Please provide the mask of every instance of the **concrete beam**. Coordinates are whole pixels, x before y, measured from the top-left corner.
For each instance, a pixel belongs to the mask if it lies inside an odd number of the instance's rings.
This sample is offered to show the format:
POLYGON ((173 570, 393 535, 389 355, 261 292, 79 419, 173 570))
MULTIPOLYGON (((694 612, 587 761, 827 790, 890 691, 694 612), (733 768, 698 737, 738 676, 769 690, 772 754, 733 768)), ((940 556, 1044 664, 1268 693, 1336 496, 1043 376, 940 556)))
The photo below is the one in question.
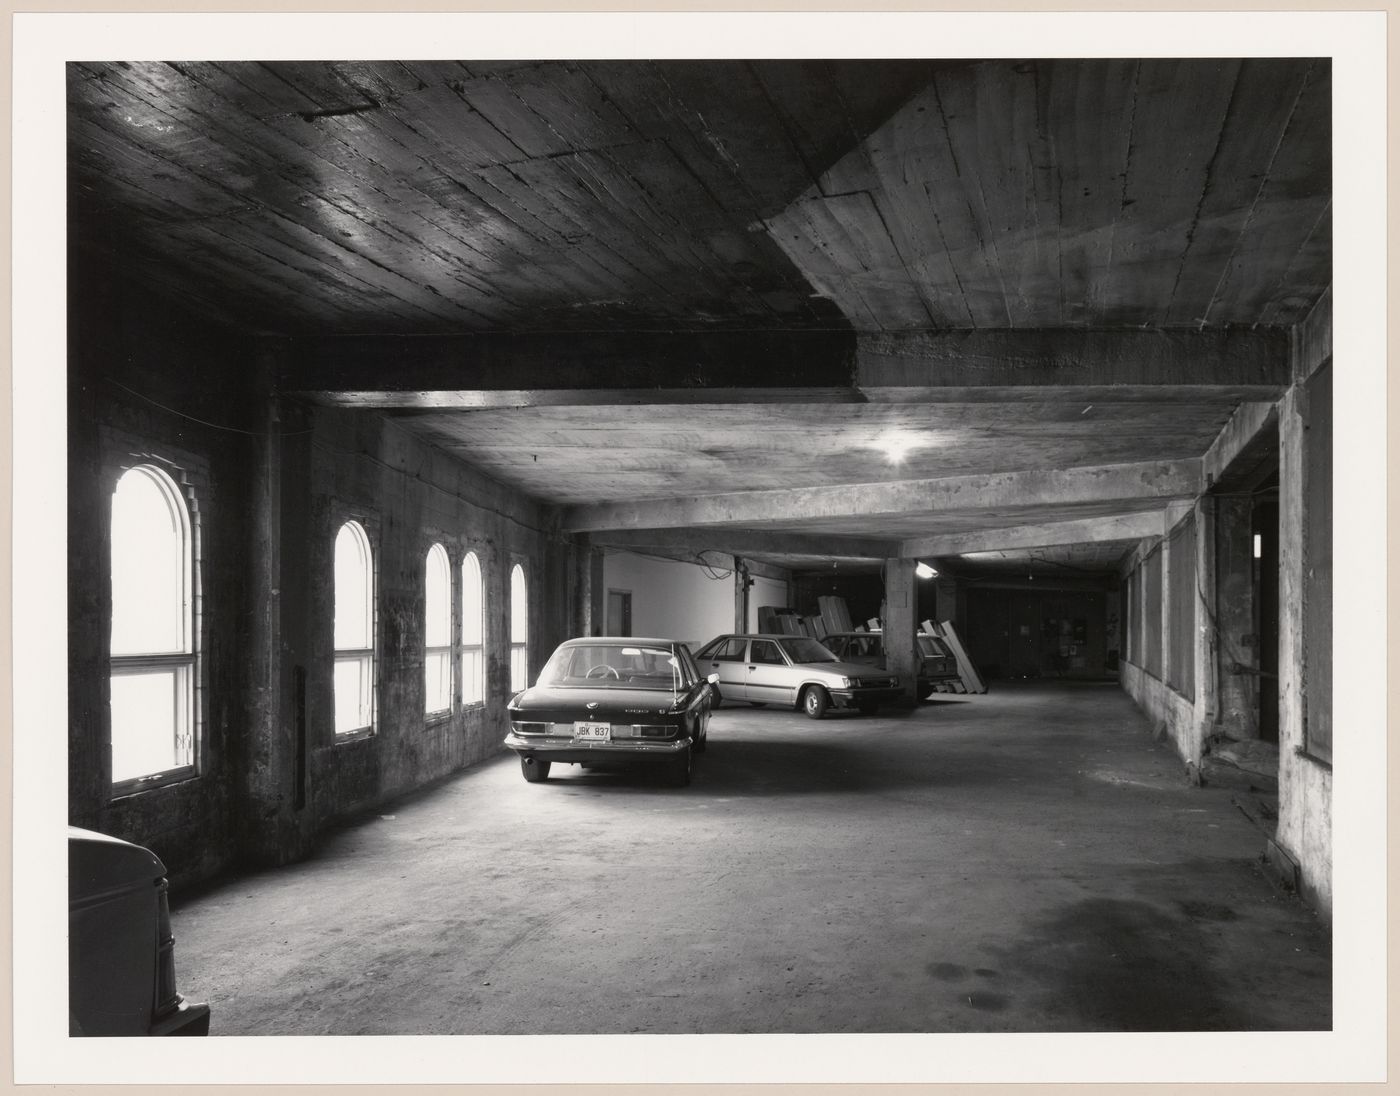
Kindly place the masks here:
POLYGON ((1230 396, 1240 400, 1277 399, 1291 381, 1289 333, 1275 330, 1069 331, 1008 329, 858 334, 850 331, 662 332, 411 336, 375 335, 263 339, 262 345, 275 363, 278 390, 338 406, 413 409, 758 402, 977 402, 1043 398, 1046 387, 1060 399, 1121 402, 1230 396))
POLYGON ((1044 399, 1044 388, 1055 388, 1057 398, 1096 400, 1195 399, 1228 391, 1239 399, 1268 399, 1280 396, 1291 381, 1288 332, 1268 329, 1148 331, 972 330, 859 334, 856 343, 856 384, 871 402, 961 402, 1044 399))
POLYGON ((1333 306, 1332 291, 1330 285, 1306 319, 1292 330, 1292 370, 1294 379, 1299 382, 1306 381, 1321 365, 1332 357, 1333 347, 1333 306))
POLYGON ((901 543, 900 554, 903 558, 925 558, 942 555, 958 555, 973 552, 1052 547, 1066 545, 1137 539, 1163 535, 1165 523, 1163 510, 1156 509, 1080 520, 986 530, 907 540, 901 543))
POLYGON ((838 559, 886 559, 898 554, 898 541, 700 527, 680 527, 676 528, 597 531, 584 534, 587 543, 605 547, 672 550, 714 551, 747 557, 757 555, 807 555, 838 559))
POLYGON ((1243 487, 1257 477, 1258 468, 1277 464, 1278 442, 1277 404, 1270 402, 1253 402, 1240 404, 1201 460, 1205 484, 1227 486, 1238 479, 1243 487))
POLYGON ((1201 493, 1200 460, 1189 460, 961 476, 945 478, 745 492, 699 496, 695 498, 576 506, 562 510, 562 528, 572 532, 723 525, 758 526, 770 523, 834 517, 876 517, 908 513, 949 512, 1094 503, 1112 503, 1146 499, 1190 499, 1201 493))
POLYGON ((754 332, 503 334, 435 336, 346 336, 265 340, 276 362, 278 390, 344 406, 430 408, 755 401, 768 402, 809 399, 861 401, 854 387, 854 335, 849 332, 754 332))

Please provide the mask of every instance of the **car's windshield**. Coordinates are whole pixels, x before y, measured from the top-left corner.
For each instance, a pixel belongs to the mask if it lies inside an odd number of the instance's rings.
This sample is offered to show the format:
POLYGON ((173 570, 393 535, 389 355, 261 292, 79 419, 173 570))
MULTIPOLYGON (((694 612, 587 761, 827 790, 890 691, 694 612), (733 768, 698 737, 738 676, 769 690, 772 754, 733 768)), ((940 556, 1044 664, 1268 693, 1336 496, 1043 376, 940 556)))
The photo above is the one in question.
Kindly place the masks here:
POLYGON ((554 654, 541 672, 538 682, 542 687, 577 686, 665 690, 669 692, 681 689, 683 677, 680 663, 670 649, 648 646, 636 646, 620 643, 597 643, 562 646, 554 654))
POLYGON ((794 663, 834 662, 839 660, 832 652, 816 640, 809 637, 790 637, 779 640, 780 644, 794 663))

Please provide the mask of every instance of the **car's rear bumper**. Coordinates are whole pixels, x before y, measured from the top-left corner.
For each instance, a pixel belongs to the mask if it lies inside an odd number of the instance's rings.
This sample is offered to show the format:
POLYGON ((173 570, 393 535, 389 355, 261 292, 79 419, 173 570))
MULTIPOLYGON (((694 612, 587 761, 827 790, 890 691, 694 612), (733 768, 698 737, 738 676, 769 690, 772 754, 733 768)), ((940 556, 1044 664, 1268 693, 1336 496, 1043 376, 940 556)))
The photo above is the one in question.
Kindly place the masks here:
POLYGON ((532 757, 545 761, 574 762, 609 759, 624 760, 635 758, 663 758, 673 756, 692 744, 691 737, 651 741, 635 738, 619 741, 586 743, 560 737, 524 736, 511 732, 504 740, 504 745, 522 757, 532 757))
POLYGON ((209 1004, 188 1002, 182 998, 178 1007, 151 1026, 150 1035, 165 1036, 186 1035, 193 1036, 208 1036, 211 1016, 209 1004))

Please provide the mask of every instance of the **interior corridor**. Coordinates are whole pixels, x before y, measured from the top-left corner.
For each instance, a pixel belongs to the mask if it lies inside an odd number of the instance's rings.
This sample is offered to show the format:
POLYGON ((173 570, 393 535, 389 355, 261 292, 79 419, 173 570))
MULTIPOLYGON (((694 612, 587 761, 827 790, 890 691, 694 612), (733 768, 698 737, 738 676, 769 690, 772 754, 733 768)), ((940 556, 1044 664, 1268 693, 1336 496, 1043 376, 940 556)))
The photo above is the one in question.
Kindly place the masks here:
POLYGON ((179 900, 174 914, 180 984, 213 1005, 212 1035, 1148 1031, 1326 1029, 1332 1024, 1329 938, 1305 905, 1276 889, 1260 864, 1271 802, 1253 793, 1189 786, 1180 762, 1115 684, 1002 684, 984 696, 944 696, 911 712, 807 720, 800 713, 726 705, 716 713, 690 788, 670 789, 644 772, 603 773, 558 765, 546 785, 526 785, 512 755, 485 762, 330 835, 312 858, 272 872, 221 880, 179 900))

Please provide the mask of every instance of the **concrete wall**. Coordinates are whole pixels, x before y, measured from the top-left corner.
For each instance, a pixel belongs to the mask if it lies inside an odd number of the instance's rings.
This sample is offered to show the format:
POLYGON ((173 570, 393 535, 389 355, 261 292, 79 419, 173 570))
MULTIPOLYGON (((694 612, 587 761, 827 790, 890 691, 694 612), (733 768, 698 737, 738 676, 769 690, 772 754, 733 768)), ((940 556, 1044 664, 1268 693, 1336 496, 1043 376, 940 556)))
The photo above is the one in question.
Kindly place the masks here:
POLYGON ((280 417, 310 431, 281 443, 278 565, 286 572, 276 584, 278 670, 267 686, 281 701, 256 729, 254 739, 260 758, 246 793, 277 826, 261 825, 246 851, 260 860, 279 861, 304 852, 326 826, 497 753, 508 729, 505 710, 510 688, 510 573, 518 563, 527 577, 530 679, 569 630, 567 587, 570 556, 564 540, 550 535, 546 514, 521 496, 410 436, 381 415, 288 405, 280 417), (434 542, 444 544, 453 569, 453 618, 460 616, 460 564, 468 550, 476 553, 485 585, 485 701, 427 717, 424 710, 424 567, 427 550, 434 542), (378 658, 375 733, 362 737, 335 736, 333 720, 333 586, 330 581, 335 533, 350 518, 366 527, 375 556, 378 658), (297 675, 304 675, 304 710, 298 710, 297 675), (289 782, 287 774, 304 771, 304 787, 289 782), (305 805, 287 810, 287 795, 305 805))
POLYGON ((69 819, 72 824, 142 841, 156 852, 177 875, 209 875, 228 861, 237 826, 236 780, 248 664, 244 661, 253 596, 250 581, 249 480, 253 434, 259 427, 258 373, 252 345, 234 331, 191 319, 176 306, 155 308, 126 295, 124 279, 93 272, 80 260, 70 263, 74 317, 69 324, 67 517, 68 525, 68 667, 69 819), (166 466, 183 482, 202 557, 200 627, 204 656, 198 667, 197 715, 203 727, 198 778, 112 798, 110 748, 111 496, 123 467, 148 461, 166 466))
MULTIPOLYGON (((632 594, 632 631, 634 635, 673 638, 690 643, 693 650, 717 635, 734 630, 734 588, 732 574, 715 579, 705 568, 695 564, 609 551, 604 558, 604 586, 611 590, 629 590, 632 594)), ((752 594, 759 589, 757 583, 767 580, 757 579, 752 594)), ((751 613, 756 602, 750 597, 751 613)))
POLYGON ((511 565, 522 564, 529 581, 532 676, 568 629, 574 550, 553 526, 551 514, 458 461, 413 439, 382 416, 298 404, 273 397, 274 377, 257 341, 183 313, 178 304, 124 297, 121 277, 72 264, 68 407, 69 821, 147 845, 164 860, 177 887, 237 863, 280 863, 306 854, 326 827, 500 751, 509 689, 508 583, 511 565), (123 465, 150 458, 169 461, 186 483, 198 528, 198 763, 196 776, 113 799, 111 786, 109 685, 111 492, 123 465), (428 718, 424 715, 424 557, 434 540, 447 547, 454 569, 454 619, 460 613, 459 566, 466 549, 476 550, 486 579, 487 702, 428 718), (370 534, 376 571, 377 719, 372 735, 336 740, 332 715, 332 557, 335 532, 348 517, 360 520, 370 534))
MULTIPOLYGON (((1159 620, 1162 675, 1152 673, 1143 665, 1142 652, 1147 643, 1140 642, 1133 658, 1120 661, 1120 682, 1155 727, 1163 728, 1183 761, 1193 765, 1199 764, 1210 729, 1206 709, 1210 690, 1201 687, 1202 669, 1198 658, 1196 670, 1197 685, 1194 697, 1183 696, 1165 681, 1168 653, 1172 648, 1169 578, 1171 568, 1167 557, 1172 548, 1168 537, 1145 539, 1130 557, 1125 573, 1133 569, 1159 544, 1163 555, 1160 584, 1153 589, 1147 581, 1148 569, 1141 570, 1142 581, 1137 604, 1129 606, 1129 626, 1141 629, 1143 619, 1159 620), (1148 613, 1148 600, 1156 601, 1162 612, 1148 613)), ((1202 630, 1193 623, 1193 643, 1205 641, 1202 630)), ((1201 618, 1198 604, 1196 620, 1201 618)))
MULTIPOLYGON (((1317 586, 1308 582, 1306 490, 1309 475, 1331 476, 1330 455, 1319 468, 1309 468, 1301 403, 1306 370, 1300 370, 1296 383, 1267 415, 1254 412, 1255 436, 1274 446, 1267 433, 1277 431, 1279 506, 1278 744, 1279 818, 1270 853, 1284 868, 1295 867, 1301 894, 1326 919, 1330 919, 1332 898, 1332 772, 1330 762, 1310 755, 1306 742, 1306 673, 1310 640, 1304 608, 1307 593, 1317 586)), ((1121 684, 1153 723, 1164 727, 1184 761, 1199 764, 1211 736, 1240 739, 1260 737, 1249 708, 1257 701, 1260 685, 1229 670, 1232 662, 1249 660, 1239 637, 1250 628, 1248 608, 1249 530, 1247 505, 1229 497, 1197 499, 1197 568, 1211 611, 1206 617, 1198 604, 1195 622, 1196 690, 1194 701, 1182 696, 1141 666, 1141 658, 1121 664, 1121 684)), ((1129 626, 1141 628, 1149 598, 1168 604, 1168 566, 1163 565, 1161 588, 1142 590, 1137 603, 1129 606, 1129 626)), ((1131 555, 1124 568, 1125 577, 1158 541, 1150 537, 1131 555)), ((1171 613, 1161 612, 1163 653, 1171 649, 1171 613)), ((1231 439, 1232 452, 1249 454, 1251 438, 1231 439)), ((1274 687, 1266 677, 1262 687, 1274 687)))
POLYGON ((1279 690, 1280 802, 1276 842, 1298 866, 1302 893, 1329 920, 1332 906, 1332 766, 1309 755, 1305 732, 1304 667, 1308 651, 1303 608, 1307 569, 1304 529, 1305 478, 1309 473, 1330 475, 1331 467, 1310 470, 1306 465, 1298 387, 1293 388, 1280 404, 1281 466, 1280 517, 1280 685, 1279 690))

